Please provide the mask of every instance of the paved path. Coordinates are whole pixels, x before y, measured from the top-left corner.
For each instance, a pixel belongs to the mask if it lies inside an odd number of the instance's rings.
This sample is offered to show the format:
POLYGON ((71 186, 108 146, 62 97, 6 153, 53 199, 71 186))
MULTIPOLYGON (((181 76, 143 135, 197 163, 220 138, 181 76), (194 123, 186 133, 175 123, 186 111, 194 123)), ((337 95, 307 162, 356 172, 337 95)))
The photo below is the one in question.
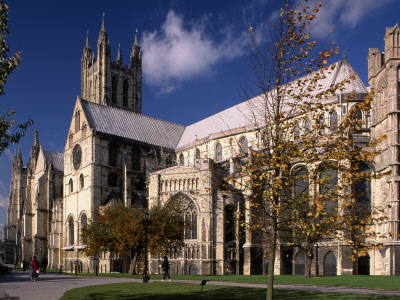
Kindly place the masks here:
MULTIPOLYGON (((66 275, 60 275, 52 273, 41 274, 36 283, 30 281, 28 272, 15 271, 10 274, 0 275, 0 300, 7 299, 11 297, 16 297, 22 300, 58 300, 68 290, 75 288, 87 286, 113 283, 128 282, 141 282, 141 279, 121 278, 87 277, 78 277, 66 275)), ((334 287, 302 285, 274 285, 276 289, 307 291, 338 293, 360 294, 373 295, 398 296, 400 299, 400 291, 375 290, 369 289, 345 287, 334 287)), ((259 288, 266 288, 266 284, 228 282, 208 281, 206 285, 214 285, 233 286, 259 288)), ((173 280, 175 282, 199 284, 201 281, 173 280)))

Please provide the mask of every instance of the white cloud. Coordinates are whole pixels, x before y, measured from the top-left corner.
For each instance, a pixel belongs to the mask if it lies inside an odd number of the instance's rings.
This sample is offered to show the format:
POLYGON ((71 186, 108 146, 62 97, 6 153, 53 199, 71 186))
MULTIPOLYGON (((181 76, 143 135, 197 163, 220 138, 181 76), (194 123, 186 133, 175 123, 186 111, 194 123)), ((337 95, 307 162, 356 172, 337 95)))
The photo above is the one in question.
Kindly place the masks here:
POLYGON ((178 15, 171 9, 167 15, 166 20, 160 31, 149 32, 145 32, 142 39, 143 61, 143 67, 144 77, 147 83, 157 87, 161 93, 169 93, 178 87, 185 81, 194 77, 207 75, 218 62, 235 58, 243 54, 245 45, 243 38, 244 32, 240 35, 233 35, 231 30, 227 28, 218 31, 223 37, 221 41, 215 41, 206 34, 207 15, 187 28, 184 24, 183 17, 178 15))
MULTIPOLYGON (((330 30, 336 31, 342 28, 344 29, 353 28, 361 21, 381 7, 390 3, 394 0, 378 0, 380 1, 372 0, 332 0, 330 1, 324 1, 315 21, 312 25, 312 32, 319 37, 325 37, 329 34, 330 30)), ((312 1, 310 5, 315 5, 316 1, 312 1)))
POLYGON ((0 194, 0 207, 2 207, 7 208, 8 206, 9 199, 8 196, 3 196, 5 195, 0 194))

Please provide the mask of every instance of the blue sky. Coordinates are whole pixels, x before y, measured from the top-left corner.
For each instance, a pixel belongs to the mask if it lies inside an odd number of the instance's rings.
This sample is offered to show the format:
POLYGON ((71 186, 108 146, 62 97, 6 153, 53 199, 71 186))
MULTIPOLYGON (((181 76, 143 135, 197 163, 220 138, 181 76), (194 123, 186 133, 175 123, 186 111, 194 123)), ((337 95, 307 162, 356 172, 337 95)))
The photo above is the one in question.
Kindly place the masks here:
MULTIPOLYGON (((128 63, 136 28, 143 57, 143 114, 184 125, 188 125, 244 100, 241 96, 247 72, 245 62, 248 39, 247 29, 252 25, 258 33, 264 30, 268 20, 276 18, 279 7, 284 1, 272 0, 225 1, 193 0, 155 0, 137 1, 123 0, 109 1, 15 0, 8 3, 10 9, 9 36, 7 40, 12 51, 22 50, 22 62, 20 68, 9 77, 5 90, 5 95, 0 98, 0 114, 11 108, 17 112, 16 122, 33 119, 34 123, 21 143, 24 165, 28 160, 35 127, 39 130, 39 139, 45 150, 62 152, 64 147, 75 101, 80 92, 80 63, 87 30, 91 47, 95 52, 103 13, 105 13, 105 21, 113 59, 116 59, 119 43, 123 54, 124 64, 128 63)), ((313 28, 313 34, 323 42, 335 41, 340 47, 341 55, 346 54, 348 60, 366 84, 367 65, 366 58, 369 47, 383 49, 383 37, 386 27, 390 27, 399 22, 400 0, 329 0, 323 7, 313 28)), ((11 166, 15 147, 11 147, 0 158, 0 224, 5 224, 11 174, 11 166)))

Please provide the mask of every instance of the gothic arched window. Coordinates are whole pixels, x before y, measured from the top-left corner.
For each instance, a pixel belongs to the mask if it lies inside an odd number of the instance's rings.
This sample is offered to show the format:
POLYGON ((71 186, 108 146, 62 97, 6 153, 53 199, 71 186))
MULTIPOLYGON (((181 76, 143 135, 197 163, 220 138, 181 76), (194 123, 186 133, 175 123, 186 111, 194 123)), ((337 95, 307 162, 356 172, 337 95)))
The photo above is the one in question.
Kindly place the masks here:
POLYGON ((68 234, 69 239, 68 241, 69 245, 73 245, 74 243, 74 222, 73 217, 70 217, 68 221, 68 230, 69 236, 68 234))
MULTIPOLYGON (((82 214, 81 219, 81 234, 82 232, 87 226, 87 218, 86 214, 82 214)), ((82 238, 81 244, 86 244, 87 242, 86 238, 82 238)))
POLYGON ((80 129, 80 112, 78 109, 75 114, 75 132, 78 132, 80 129))
POLYGON ((185 239, 197 239, 197 213, 195 205, 193 201, 190 201, 186 209, 185 216, 185 239))
POLYGON ((297 169, 296 169, 294 173, 295 178, 294 179, 294 191, 295 201, 299 202, 300 201, 296 199, 300 199, 305 196, 309 195, 309 183, 308 172, 306 168, 305 167, 301 167, 297 169))
POLYGON ((109 187, 117 187, 117 184, 118 178, 116 174, 112 172, 108 176, 107 183, 109 187))
POLYGON ((371 211, 371 183, 370 179, 371 175, 371 170, 369 166, 365 163, 360 163, 358 167, 357 172, 361 177, 354 183, 352 187, 354 195, 356 195, 356 200, 354 206, 354 210, 355 214, 362 214, 371 211))
POLYGON ((112 95, 111 99, 112 103, 117 103, 117 87, 118 81, 116 76, 113 76, 112 79, 112 95))
POLYGON ((118 146, 119 145, 115 142, 110 142, 109 147, 109 165, 112 166, 116 166, 117 164, 118 146))
POLYGON ((330 114, 330 130, 333 132, 337 130, 338 122, 338 115, 336 111, 337 110, 333 110, 330 114))
POLYGON ((140 171, 141 167, 140 160, 140 151, 137 147, 133 147, 131 151, 132 165, 132 170, 139 171, 140 171))
POLYGON ((125 79, 123 85, 123 106, 128 106, 128 88, 129 86, 128 81, 129 80, 125 79))
POLYGON ((73 193, 73 181, 71 178, 69 181, 69 189, 70 193, 73 193))
POLYGON ((83 174, 80 174, 79 181, 80 185, 80 189, 83 189, 84 187, 84 178, 83 174))
POLYGON ((325 202, 326 207, 325 207, 327 214, 333 214, 337 212, 337 200, 335 201, 337 198, 338 173, 338 172, 335 168, 323 167, 320 172, 320 176, 319 185, 320 194, 323 198, 323 202, 325 202))
POLYGON ((224 210, 224 218, 225 216, 224 225, 224 238, 225 242, 230 242, 235 241, 235 207, 232 205, 227 205, 224 210))
POLYGON ((179 163, 182 167, 184 164, 184 155, 182 154, 180 154, 179 159, 179 163))
POLYGON ((218 143, 215 148, 215 161, 218 162, 222 161, 222 155, 223 157, 222 149, 222 145, 219 143, 218 143))
POLYGON ((198 149, 196 149, 195 156, 196 159, 200 159, 200 150, 198 149))
POLYGON ((240 141, 240 155, 246 155, 248 151, 248 141, 244 136, 240 141))

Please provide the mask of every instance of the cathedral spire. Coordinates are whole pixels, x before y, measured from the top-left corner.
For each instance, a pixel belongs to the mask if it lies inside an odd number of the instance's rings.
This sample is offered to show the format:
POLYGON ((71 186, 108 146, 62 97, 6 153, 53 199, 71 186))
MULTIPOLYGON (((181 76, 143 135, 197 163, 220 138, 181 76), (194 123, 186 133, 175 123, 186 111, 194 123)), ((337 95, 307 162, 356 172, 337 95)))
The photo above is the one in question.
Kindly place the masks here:
POLYGON ((89 36, 89 31, 87 30, 86 40, 85 49, 89 48, 90 50, 89 42, 89 38, 88 34, 89 36))
POLYGON ((136 29, 135 38, 134 44, 135 46, 139 46, 138 43, 138 38, 137 37, 138 33, 138 29, 136 29))
POLYGON ((120 48, 120 43, 118 46, 118 50, 117 63, 122 66, 123 65, 122 52, 120 48))
POLYGON ((105 32, 105 14, 103 11, 103 15, 102 24, 101 31, 105 32))
POLYGON ((38 147, 39 146, 39 142, 38 129, 35 129, 34 136, 34 146, 38 147))

